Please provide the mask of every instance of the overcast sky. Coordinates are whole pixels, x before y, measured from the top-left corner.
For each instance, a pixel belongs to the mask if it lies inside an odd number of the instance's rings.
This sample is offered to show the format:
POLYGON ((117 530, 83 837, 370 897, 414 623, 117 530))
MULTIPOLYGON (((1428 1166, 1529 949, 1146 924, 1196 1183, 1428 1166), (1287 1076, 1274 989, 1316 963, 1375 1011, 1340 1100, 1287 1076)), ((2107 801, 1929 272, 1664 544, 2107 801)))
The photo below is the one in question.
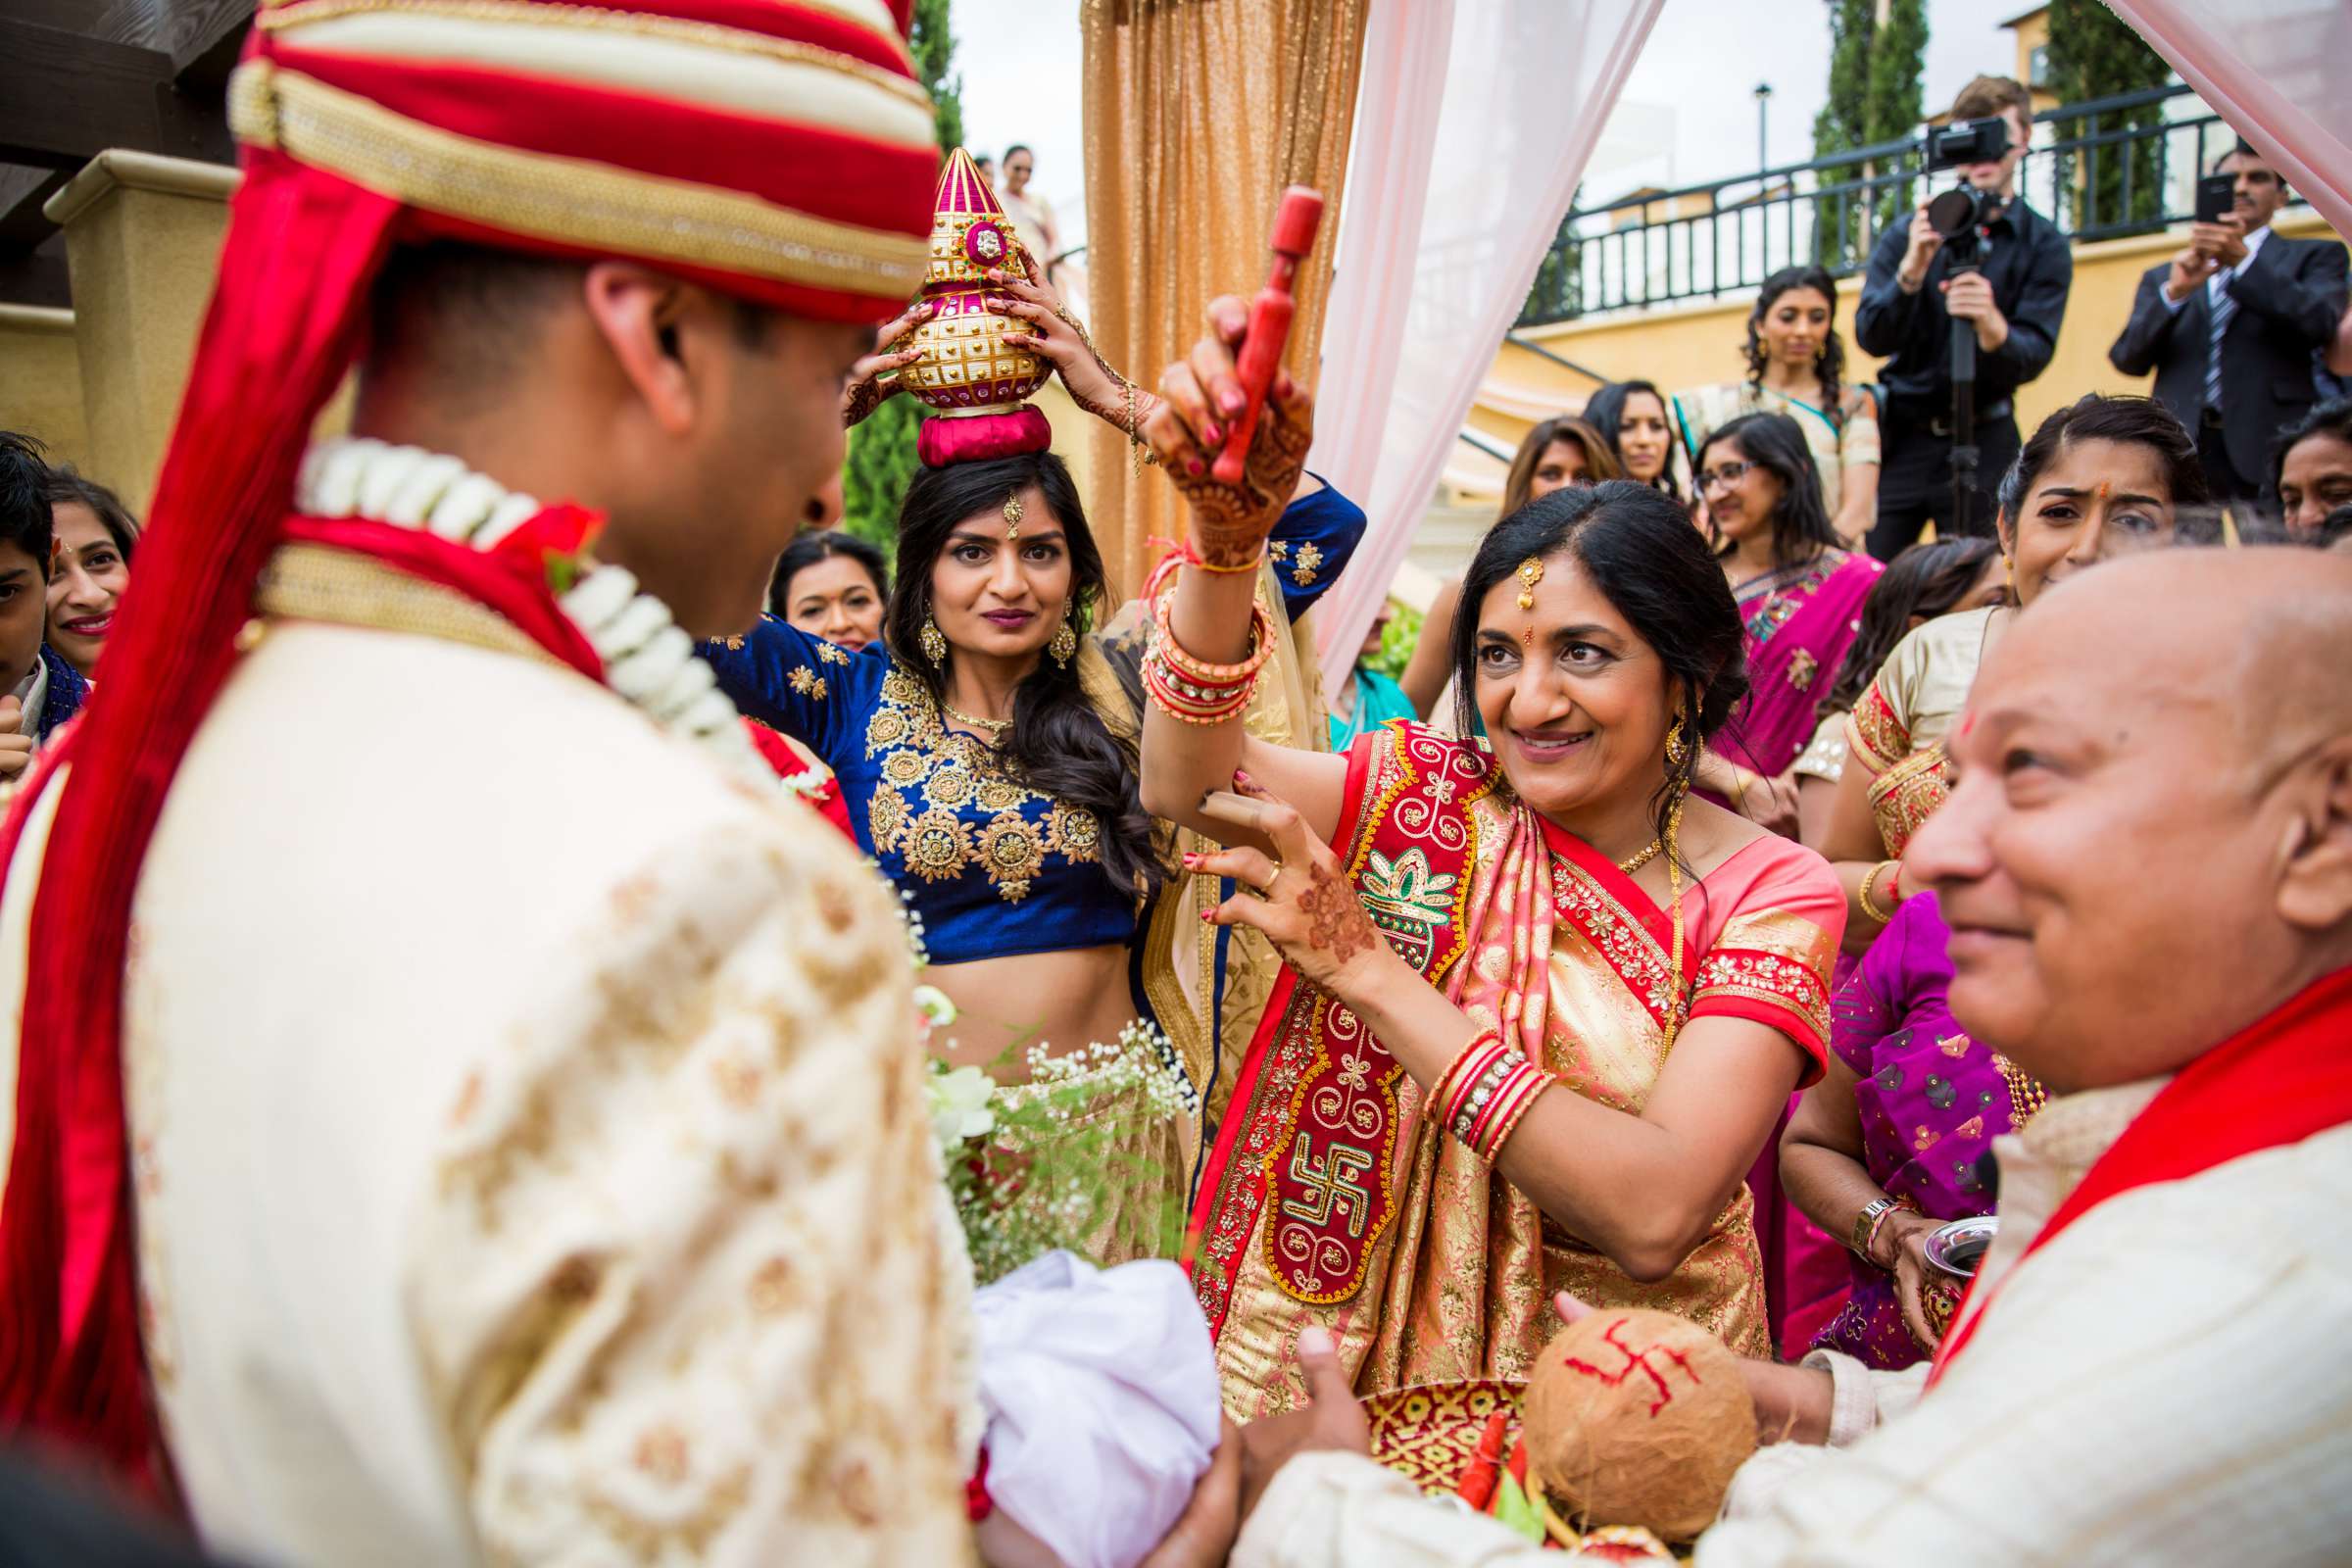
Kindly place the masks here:
MULTIPOLYGON (((1809 158, 1812 121, 1825 97, 1829 37, 1824 0, 1666 0, 1587 184, 1588 200, 1599 200, 1639 185, 1686 185, 1757 168, 1755 84, 1770 81, 1768 150, 1775 163, 1809 158)), ((1076 0, 951 0, 967 138, 974 150, 998 154, 1010 142, 1027 142, 1037 155, 1036 184, 1062 214, 1065 245, 1083 234, 1083 146, 1080 40, 1076 0)), ((1932 0, 1924 92, 1929 111, 1941 109, 1971 75, 2014 71, 2015 37, 1997 24, 2027 8, 2025 0, 1932 0)))

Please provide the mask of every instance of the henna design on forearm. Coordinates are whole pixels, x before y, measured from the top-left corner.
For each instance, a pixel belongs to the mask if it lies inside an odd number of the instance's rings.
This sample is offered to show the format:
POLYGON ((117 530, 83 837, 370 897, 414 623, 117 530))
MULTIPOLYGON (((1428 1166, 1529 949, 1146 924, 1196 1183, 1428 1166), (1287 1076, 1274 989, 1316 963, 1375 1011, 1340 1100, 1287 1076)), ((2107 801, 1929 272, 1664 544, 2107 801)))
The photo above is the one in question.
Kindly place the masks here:
POLYGON ((1298 485, 1311 441, 1311 428, 1269 401, 1262 412, 1241 484, 1225 485, 1206 474, 1174 474, 1178 488, 1191 508, 1199 552, 1206 563, 1220 566, 1241 566, 1255 561, 1298 485))
POLYGON ((845 393, 842 408, 844 429, 855 427, 900 389, 895 376, 886 384, 878 376, 853 383, 845 393))

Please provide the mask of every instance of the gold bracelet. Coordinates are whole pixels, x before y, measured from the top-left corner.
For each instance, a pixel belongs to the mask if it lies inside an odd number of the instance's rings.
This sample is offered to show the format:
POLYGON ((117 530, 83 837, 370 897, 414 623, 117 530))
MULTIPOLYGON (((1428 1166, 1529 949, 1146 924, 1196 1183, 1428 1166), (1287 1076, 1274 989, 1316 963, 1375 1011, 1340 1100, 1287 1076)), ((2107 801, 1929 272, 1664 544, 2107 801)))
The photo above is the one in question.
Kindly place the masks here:
POLYGON ((1881 926, 1888 925, 1894 916, 1894 909, 1890 907, 1883 911, 1873 900, 1872 894, 1878 879, 1891 868, 1899 872, 1900 861, 1889 859, 1881 861, 1865 874, 1857 890, 1857 902, 1864 913, 1881 926))

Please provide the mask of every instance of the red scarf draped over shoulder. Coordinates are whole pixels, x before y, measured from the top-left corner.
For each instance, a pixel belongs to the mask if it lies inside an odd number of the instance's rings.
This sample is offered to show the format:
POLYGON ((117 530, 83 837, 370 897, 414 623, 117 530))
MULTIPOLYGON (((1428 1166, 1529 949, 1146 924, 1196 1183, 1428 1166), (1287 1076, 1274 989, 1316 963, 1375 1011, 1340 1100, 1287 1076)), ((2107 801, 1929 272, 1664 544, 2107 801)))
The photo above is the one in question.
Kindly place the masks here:
MULTIPOLYGON (((2059 1206, 2011 1270, 2021 1269, 2043 1248, 2099 1204, 2132 1190, 2190 1177, 2262 1150, 2286 1147, 2352 1121, 2352 967, 2316 982, 2283 1005, 2194 1060, 2156 1096, 2059 1206)), ((1966 1348, 1977 1325, 2000 1295, 1997 1283, 1980 1302, 1974 1289, 1937 1352, 1930 1387, 1966 1348)))

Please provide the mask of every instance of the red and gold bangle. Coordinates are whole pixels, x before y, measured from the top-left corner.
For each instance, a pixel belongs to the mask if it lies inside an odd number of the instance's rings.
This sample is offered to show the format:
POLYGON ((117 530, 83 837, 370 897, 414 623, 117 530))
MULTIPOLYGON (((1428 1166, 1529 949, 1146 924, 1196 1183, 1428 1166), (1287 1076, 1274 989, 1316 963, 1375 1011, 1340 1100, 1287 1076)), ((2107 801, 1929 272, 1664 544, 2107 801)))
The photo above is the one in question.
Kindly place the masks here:
POLYGON ((1502 1149, 1539 1097, 1553 1081, 1551 1075, 1522 1058, 1513 1063, 1509 1074, 1497 1089, 1472 1146, 1490 1165, 1499 1158, 1502 1149))
POLYGON ((1152 705, 1170 716, 1186 723, 1205 726, 1221 723, 1240 714, 1247 708, 1255 689, 1255 672, 1236 680, 1204 683, 1193 680, 1178 671, 1162 651, 1162 639, 1155 634, 1147 650, 1142 666, 1144 685, 1152 705))
POLYGON ((1432 1087, 1428 1104, 1446 1129, 1466 1138, 1471 1122, 1464 1110, 1470 1096, 1495 1062, 1510 1054, 1495 1031, 1487 1030, 1473 1039, 1432 1087))
POLYGON ((1253 600, 1251 608, 1251 640, 1250 654, 1240 662, 1228 664, 1205 662, 1184 650, 1171 631, 1172 596, 1163 595, 1155 601, 1153 610, 1154 643, 1161 657, 1179 673, 1201 685, 1218 685, 1254 677, 1275 651, 1277 641, 1272 620, 1263 604, 1253 600))

